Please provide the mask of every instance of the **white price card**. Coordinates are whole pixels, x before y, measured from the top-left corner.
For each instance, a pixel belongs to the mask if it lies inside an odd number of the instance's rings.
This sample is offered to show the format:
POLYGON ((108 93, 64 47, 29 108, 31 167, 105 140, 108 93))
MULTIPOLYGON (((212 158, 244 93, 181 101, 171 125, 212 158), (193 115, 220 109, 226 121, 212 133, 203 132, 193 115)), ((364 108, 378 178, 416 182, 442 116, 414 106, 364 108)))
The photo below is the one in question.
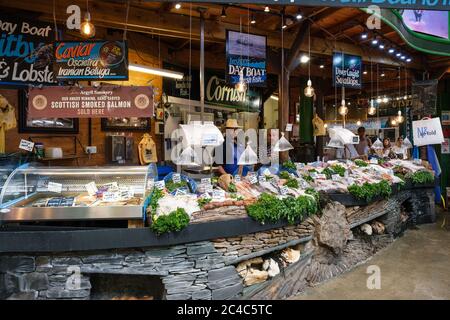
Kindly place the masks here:
POLYGON ((260 175, 258 178, 259 182, 261 183, 262 182, 266 182, 266 176, 264 175, 260 175))
POLYGON ((280 189, 280 194, 282 195, 286 195, 288 192, 288 188, 285 186, 281 186, 280 189))
POLYGON ((116 202, 120 200, 120 193, 118 192, 110 192, 106 191, 108 192, 104 192, 102 196, 102 200, 105 202, 116 202))
POLYGON ((184 188, 178 188, 175 193, 176 196, 185 195, 187 195, 187 190, 184 188))
POLYGON ((331 177, 333 181, 339 181, 340 179, 340 175, 338 174, 333 174, 331 177))
POLYGON ((318 173, 316 172, 310 172, 310 177, 314 179, 317 179, 318 177, 318 173))
POLYGON ((378 164, 378 159, 376 158, 371 158, 370 160, 370 164, 378 164))
POLYGON ((293 129, 293 124, 291 123, 287 123, 286 126, 286 130, 284 131, 288 132, 291 132, 293 129))
POLYGON ((257 177, 255 175, 251 175, 250 177, 249 175, 249 182, 252 184, 256 184, 258 181, 257 177))
POLYGON ((205 193, 212 194, 213 192, 213 187, 210 183, 210 185, 206 185, 205 188, 205 193))
POLYGON ((48 182, 48 191, 50 192, 61 193, 62 191, 62 184, 53 182, 48 182))
POLYGON ((34 146, 34 142, 29 141, 27 140, 21 139, 19 146, 19 149, 22 149, 26 151, 31 152, 33 150, 34 146))
POLYGON ((235 183, 236 182, 240 182, 241 180, 241 176, 239 175, 235 175, 234 178, 235 183))
POLYGON ((172 176, 172 181, 175 183, 180 183, 181 181, 181 175, 178 173, 174 173, 172 176))
POLYGON ((119 190, 118 183, 116 182, 112 182, 110 183, 104 184, 103 187, 106 187, 108 191, 112 192, 113 191, 117 191, 119 190))
POLYGON ((225 197, 225 191, 221 189, 217 189, 213 191, 212 198, 215 200, 223 200, 225 197))
POLYGON ((327 178, 325 174, 317 174, 317 179, 321 179, 326 180, 327 178))
POLYGON ((98 189, 95 182, 93 181, 85 185, 85 187, 89 195, 91 196, 95 195, 98 191, 98 189))
POLYGON ((157 189, 162 190, 165 188, 165 182, 164 180, 160 180, 160 181, 155 182, 155 184, 154 184, 157 189))
POLYGON ((201 180, 201 184, 205 186, 207 185, 211 185, 211 178, 202 178, 201 180))

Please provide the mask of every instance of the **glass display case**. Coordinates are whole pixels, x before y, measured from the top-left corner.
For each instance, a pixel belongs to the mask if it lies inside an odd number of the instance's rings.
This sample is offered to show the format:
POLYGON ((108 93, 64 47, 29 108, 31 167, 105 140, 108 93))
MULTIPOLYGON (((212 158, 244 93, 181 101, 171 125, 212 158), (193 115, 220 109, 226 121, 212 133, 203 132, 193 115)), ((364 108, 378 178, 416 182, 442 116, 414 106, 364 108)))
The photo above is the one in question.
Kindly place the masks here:
POLYGON ((0 221, 87 220, 93 219, 97 220, 108 219, 113 220, 142 218, 145 198, 149 193, 157 176, 156 166, 152 164, 148 166, 85 167, 46 167, 33 164, 26 164, 14 170, 7 178, 0 195, 0 221))

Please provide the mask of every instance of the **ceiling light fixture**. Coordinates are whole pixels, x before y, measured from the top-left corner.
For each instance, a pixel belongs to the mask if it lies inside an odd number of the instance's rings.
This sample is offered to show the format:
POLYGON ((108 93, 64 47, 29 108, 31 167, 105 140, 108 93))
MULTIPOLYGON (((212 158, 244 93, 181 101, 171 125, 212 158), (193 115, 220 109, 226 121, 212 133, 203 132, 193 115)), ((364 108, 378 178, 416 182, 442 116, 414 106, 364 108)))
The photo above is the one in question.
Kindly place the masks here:
MULTIPOLYGON (((314 95, 314 89, 312 86, 311 75, 311 71, 310 69, 311 65, 309 62, 308 67, 308 77, 307 86, 304 90, 304 93, 306 97, 313 97, 314 95)), ((311 51, 310 30, 310 25, 308 28, 308 61, 310 56, 311 51)))
POLYGON ((86 12, 84 17, 84 21, 81 23, 80 28, 80 32, 83 37, 91 38, 95 36, 95 27, 92 23, 91 20, 91 16, 88 7, 88 0, 86 3, 86 12))
POLYGON ((411 58, 407 58, 406 61, 407 62, 411 62, 413 60, 411 58))
POLYGON ((300 57, 300 62, 304 64, 309 62, 310 59, 308 55, 304 54, 300 57))
POLYGON ((323 69, 325 67, 322 63, 319 67, 321 69, 323 69))
POLYGON ((362 33, 361 35, 361 39, 367 39, 368 38, 368 34, 366 33, 362 33))
POLYGON ((256 24, 256 20, 254 16, 252 16, 251 19, 250 23, 252 24, 256 24))
POLYGON ((176 3, 175 6, 176 11, 177 10, 181 9, 181 3, 176 3))
POLYGON ((391 48, 387 51, 391 54, 395 52, 395 49, 391 48))
POLYGON ((363 72, 364 76, 365 75, 368 73, 365 69, 363 72))
POLYGON ((226 8, 224 7, 222 7, 221 18, 226 18, 227 16, 226 12, 226 8))
POLYGON ((401 53, 399 51, 396 55, 396 57, 400 57, 401 55, 401 53))
POLYGON ((405 55, 401 56, 401 60, 405 60, 407 58, 404 56, 405 55))
POLYGON ((374 38, 376 39, 374 39, 371 41, 372 45, 377 45, 378 43, 378 39, 374 38))
POLYGON ((130 63, 128 67, 129 70, 144 73, 166 77, 180 80, 184 77, 183 73, 170 70, 151 67, 136 64, 132 64, 130 63))
POLYGON ((379 44, 379 49, 384 49, 385 48, 384 44, 380 43, 382 44, 379 44))
POLYGON ((266 11, 266 13, 270 12, 270 10, 269 6, 266 6, 264 10, 265 13, 266 11))

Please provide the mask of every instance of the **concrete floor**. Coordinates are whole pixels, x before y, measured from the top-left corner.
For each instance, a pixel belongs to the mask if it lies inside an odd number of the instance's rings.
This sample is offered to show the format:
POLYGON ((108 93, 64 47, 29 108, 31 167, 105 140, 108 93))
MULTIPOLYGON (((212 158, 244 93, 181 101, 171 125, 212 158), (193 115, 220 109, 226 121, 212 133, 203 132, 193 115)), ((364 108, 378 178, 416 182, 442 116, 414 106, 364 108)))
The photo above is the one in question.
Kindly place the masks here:
MULTIPOLYGON (((359 300, 368 299, 450 299, 450 233, 449 228, 442 227, 442 216, 436 224, 420 225, 418 230, 409 230, 388 247, 378 253, 369 261, 342 275, 316 287, 308 289, 305 293, 293 297, 293 299, 324 299, 328 300, 341 299, 359 300), (370 275, 366 273, 367 267, 371 265, 376 265, 380 267, 381 281, 381 289, 367 289, 367 280, 370 275)), ((447 226, 449 223, 450 215, 447 214, 447 226)))

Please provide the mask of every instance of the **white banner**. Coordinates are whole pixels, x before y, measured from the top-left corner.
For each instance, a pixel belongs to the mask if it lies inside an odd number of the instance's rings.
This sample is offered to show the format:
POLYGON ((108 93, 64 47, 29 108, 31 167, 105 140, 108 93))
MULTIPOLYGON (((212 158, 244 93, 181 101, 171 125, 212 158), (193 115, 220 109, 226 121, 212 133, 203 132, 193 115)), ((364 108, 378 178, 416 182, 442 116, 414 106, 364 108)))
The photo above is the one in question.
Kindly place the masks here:
POLYGON ((413 137, 415 146, 422 146, 427 145, 440 144, 444 142, 443 133, 440 118, 432 118, 432 119, 413 121, 413 137))

